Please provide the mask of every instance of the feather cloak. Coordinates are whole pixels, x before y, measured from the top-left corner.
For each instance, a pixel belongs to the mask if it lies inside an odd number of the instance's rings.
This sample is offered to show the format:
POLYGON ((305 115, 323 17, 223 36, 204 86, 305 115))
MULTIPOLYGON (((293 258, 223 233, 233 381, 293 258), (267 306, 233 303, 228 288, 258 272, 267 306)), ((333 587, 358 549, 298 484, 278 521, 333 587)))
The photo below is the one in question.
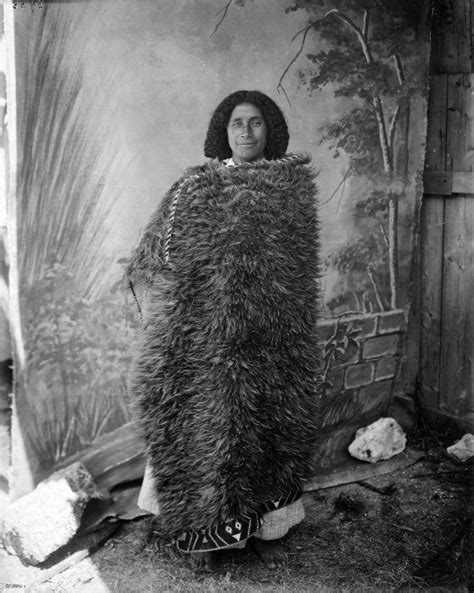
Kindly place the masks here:
POLYGON ((260 161, 227 168, 216 160, 190 170, 173 186, 148 224, 127 268, 130 280, 148 287, 143 338, 132 370, 131 390, 156 485, 161 517, 166 533, 174 538, 184 530, 209 529, 226 520, 254 512, 263 503, 303 484, 314 453, 320 426, 320 376, 316 326, 318 314, 318 225, 314 176, 306 156, 292 154, 275 161, 260 161), (170 238, 169 263, 164 265, 166 237, 170 238))

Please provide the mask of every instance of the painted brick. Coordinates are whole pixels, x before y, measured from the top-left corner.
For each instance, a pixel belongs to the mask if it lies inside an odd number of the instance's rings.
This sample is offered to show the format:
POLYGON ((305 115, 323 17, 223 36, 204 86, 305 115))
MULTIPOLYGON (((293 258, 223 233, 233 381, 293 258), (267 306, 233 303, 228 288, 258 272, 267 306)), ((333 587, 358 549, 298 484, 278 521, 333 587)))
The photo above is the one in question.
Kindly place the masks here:
MULTIPOLYGON (((377 325, 379 321, 379 315, 375 314, 370 315, 350 316, 339 320, 339 325, 340 331, 349 324, 356 330, 358 330, 354 337, 359 341, 372 337, 377 335, 377 325)), ((318 343, 323 348, 332 337, 333 339, 336 329, 337 321, 332 319, 323 319, 318 322, 318 343)), ((352 348, 351 351, 343 361, 339 360, 339 363, 357 362, 358 357, 354 357, 354 351, 352 348)))
POLYGON ((318 336, 318 341, 320 346, 324 346, 330 338, 334 335, 335 329, 335 321, 331 320, 323 320, 318 322, 317 326, 318 336))
POLYGON ((404 312, 401 310, 397 310, 385 313, 384 313, 379 316, 378 333, 380 334, 392 332, 399 331, 403 328, 405 319, 404 312))
POLYGON ((355 329, 360 330, 357 336, 358 339, 375 336, 376 335, 377 321, 377 315, 364 315, 359 317, 349 317, 344 319, 344 323, 350 323, 355 329))
POLYGON ((344 353, 336 352, 335 363, 338 366, 343 366, 349 364, 353 364, 359 362, 360 358, 360 346, 350 343, 347 347, 344 353))
POLYGON ((375 373, 375 380, 377 381, 385 379, 393 378, 396 374, 398 362, 397 358, 393 357, 388 357, 377 361, 375 373))
POLYGON ((380 337, 370 338, 364 342, 363 349, 363 360, 368 359, 396 354, 400 337, 398 333, 393 335, 381 336, 380 337))
POLYGON ((345 380, 344 384, 346 389, 350 389, 359 387, 365 385, 369 384, 373 381, 374 375, 374 365, 371 363, 367 363, 365 364, 360 364, 348 367, 345 374, 345 380))

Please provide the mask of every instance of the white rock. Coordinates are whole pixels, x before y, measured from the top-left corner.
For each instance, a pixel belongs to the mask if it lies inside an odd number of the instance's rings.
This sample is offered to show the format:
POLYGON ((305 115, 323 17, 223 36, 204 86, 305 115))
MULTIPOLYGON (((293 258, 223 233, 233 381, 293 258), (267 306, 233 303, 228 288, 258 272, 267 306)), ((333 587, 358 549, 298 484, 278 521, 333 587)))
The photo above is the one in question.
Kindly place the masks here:
POLYGON ((461 461, 466 461, 474 456, 474 435, 470 433, 466 433, 461 439, 451 446, 447 448, 448 454, 456 458, 461 461))
POLYGON ((382 460, 391 458, 404 450, 406 445, 406 436, 399 424, 392 418, 380 418, 375 422, 367 426, 357 430, 354 440, 349 447, 349 453, 355 458, 372 463, 382 460))
POLYGON ((78 529, 85 506, 91 498, 99 496, 91 475, 81 463, 75 463, 53 474, 41 483, 31 492, 11 503, 6 512, 3 523, 3 543, 8 552, 19 556, 22 561, 28 564, 37 564, 43 561, 55 551, 70 541, 78 529))

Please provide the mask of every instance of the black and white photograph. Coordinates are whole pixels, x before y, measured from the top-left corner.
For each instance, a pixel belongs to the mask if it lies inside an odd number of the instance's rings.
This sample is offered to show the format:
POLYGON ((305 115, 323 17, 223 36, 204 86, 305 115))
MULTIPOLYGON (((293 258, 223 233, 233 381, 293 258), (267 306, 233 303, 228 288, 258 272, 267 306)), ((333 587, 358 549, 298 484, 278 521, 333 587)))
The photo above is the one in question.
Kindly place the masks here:
POLYGON ((51 593, 175 592, 250 593, 413 591, 474 591, 473 467, 474 449, 473 349, 474 239, 473 17, 471 0, 5 0, 0 8, 0 590, 51 593))

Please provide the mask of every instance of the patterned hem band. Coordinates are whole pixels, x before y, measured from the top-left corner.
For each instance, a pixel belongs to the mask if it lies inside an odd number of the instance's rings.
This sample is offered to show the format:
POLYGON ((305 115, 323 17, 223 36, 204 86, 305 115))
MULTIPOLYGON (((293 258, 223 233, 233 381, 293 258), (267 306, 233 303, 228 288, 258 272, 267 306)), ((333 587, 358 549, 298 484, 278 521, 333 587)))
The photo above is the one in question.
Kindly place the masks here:
POLYGON ((200 552, 217 550, 238 544, 244 541, 250 537, 262 526, 264 514, 284 507, 294 502, 300 498, 302 493, 301 489, 295 489, 286 496, 280 498, 266 503, 261 506, 259 510, 250 514, 221 524, 211 529, 198 531, 185 531, 175 542, 178 549, 183 552, 200 552))

